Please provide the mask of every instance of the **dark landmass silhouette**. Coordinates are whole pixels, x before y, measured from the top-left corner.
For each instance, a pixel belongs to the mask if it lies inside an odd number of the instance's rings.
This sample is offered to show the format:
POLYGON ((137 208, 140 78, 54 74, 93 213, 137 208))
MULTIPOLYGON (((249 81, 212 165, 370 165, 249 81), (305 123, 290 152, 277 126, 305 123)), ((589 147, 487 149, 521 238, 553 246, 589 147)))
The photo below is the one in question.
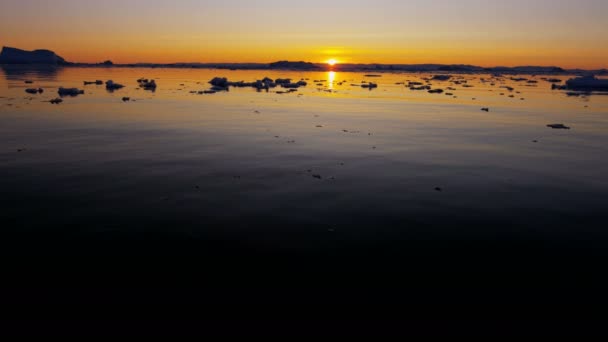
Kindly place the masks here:
POLYGON ((10 47, 4 47, 0 53, 0 64, 33 64, 56 65, 64 65, 69 64, 65 59, 59 56, 55 52, 48 50, 40 50, 28 51, 10 47))
POLYGON ((464 73, 496 73, 519 74, 585 74, 608 75, 608 69, 589 70, 579 69, 566 69, 556 66, 521 66, 509 67, 503 66, 485 67, 463 64, 365 64, 344 63, 332 66, 322 63, 314 63, 302 61, 281 61, 270 63, 140 63, 116 64, 109 60, 99 63, 78 63, 68 62, 51 50, 41 50, 27 51, 5 46, 0 54, 0 64, 32 64, 89 67, 170 68, 190 68, 213 69, 246 70, 288 70, 311 71, 335 71, 352 72, 363 71, 386 72, 441 72, 464 73))
POLYGON ((284 69, 299 70, 317 70, 321 69, 319 66, 309 62, 305 62, 301 61, 296 62, 282 61, 278 61, 280 62, 270 63, 268 68, 273 69, 281 69, 286 70, 284 69))
POLYGON ((571 80, 566 81, 566 84, 562 86, 554 84, 552 85, 552 89, 566 90, 589 91, 608 91, 608 79, 599 79, 592 75, 587 75, 582 77, 570 79, 571 80))

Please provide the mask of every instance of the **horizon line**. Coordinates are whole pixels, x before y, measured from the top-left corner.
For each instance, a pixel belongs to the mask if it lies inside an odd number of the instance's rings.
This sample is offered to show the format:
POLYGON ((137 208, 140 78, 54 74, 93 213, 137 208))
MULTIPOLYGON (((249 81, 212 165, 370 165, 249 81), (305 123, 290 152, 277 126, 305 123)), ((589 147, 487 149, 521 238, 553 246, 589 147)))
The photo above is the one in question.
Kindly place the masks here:
MULTIPOLYGON (((281 60, 270 62, 255 62, 251 61, 245 62, 161 62, 136 62, 116 63, 112 61, 111 66, 147 65, 159 65, 163 66, 178 65, 266 65, 270 65, 274 63, 284 62, 293 63, 303 63, 312 64, 316 66, 325 66, 328 68, 333 68, 338 69, 342 66, 447 66, 456 66, 471 67, 483 69, 510 68, 508 69, 525 68, 557 68, 565 70, 593 70, 597 71, 602 70, 608 70, 608 66, 604 67, 594 68, 575 67, 565 68, 558 65, 498 65, 486 66, 463 63, 358 63, 354 62, 340 63, 331 66, 325 62, 311 62, 300 60, 281 60)), ((69 62, 70 64, 77 65, 104 66, 103 62, 69 62)))
MULTIPOLYGON (((340 62, 339 59, 337 64, 331 66, 325 61, 313 62, 302 60, 297 60, 283 59, 270 62, 253 61, 243 62, 193 62, 147 62, 143 61, 123 63, 125 62, 114 63, 111 58, 104 61, 96 62, 65 62, 69 64, 92 65, 101 65, 109 61, 115 66, 140 64, 147 65, 174 65, 178 64, 189 65, 211 65, 215 64, 220 65, 268 65, 281 62, 298 63, 304 63, 316 65, 325 65, 329 67, 338 69, 342 66, 436 66, 462 66, 479 68, 484 69, 507 68, 522 68, 526 67, 547 68, 559 68, 565 70, 586 70, 591 71, 604 70, 608 70, 608 65, 595 68, 587 68, 579 66, 565 68, 558 65, 536 65, 530 64, 526 65, 522 64, 516 65, 496 65, 486 66, 467 63, 434 63, 430 62, 420 63, 415 63, 399 62, 395 63, 369 62, 340 62)), ((15 49, 30 52, 43 50, 52 52, 57 56, 61 56, 53 50, 42 48, 38 48, 31 50, 25 50, 18 48, 2 45, 3 48, 15 49)))

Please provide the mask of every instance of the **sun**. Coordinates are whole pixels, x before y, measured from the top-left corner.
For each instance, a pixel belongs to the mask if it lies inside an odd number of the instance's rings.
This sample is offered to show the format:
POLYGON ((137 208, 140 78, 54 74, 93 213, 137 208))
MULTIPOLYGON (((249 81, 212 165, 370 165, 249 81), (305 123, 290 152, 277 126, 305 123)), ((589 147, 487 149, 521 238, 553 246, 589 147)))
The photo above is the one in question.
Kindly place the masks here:
POLYGON ((337 60, 333 59, 329 59, 327 62, 327 64, 331 66, 335 66, 338 63, 337 60))

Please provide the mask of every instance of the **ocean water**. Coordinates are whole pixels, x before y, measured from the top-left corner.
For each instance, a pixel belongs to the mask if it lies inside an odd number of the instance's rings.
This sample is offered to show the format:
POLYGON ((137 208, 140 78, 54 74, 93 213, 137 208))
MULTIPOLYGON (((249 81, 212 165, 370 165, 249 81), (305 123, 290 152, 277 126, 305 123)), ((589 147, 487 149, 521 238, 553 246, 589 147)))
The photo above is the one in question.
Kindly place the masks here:
POLYGON ((34 264, 42 276, 87 273, 93 283, 105 283, 91 274, 105 274, 104 280, 130 276, 132 280, 155 273, 172 274, 188 285, 209 270, 240 270, 245 277, 232 286, 271 279, 297 279, 297 284, 328 284, 328 279, 343 280, 353 286, 374 279, 379 287, 395 284, 427 287, 453 287, 562 289, 579 286, 600 287, 602 275, 599 268, 606 256, 608 209, 608 96, 600 94, 568 96, 537 76, 519 75, 537 83, 483 75, 452 75, 463 84, 430 80, 432 85, 454 95, 413 91, 399 82, 419 81, 434 74, 386 73, 371 78, 363 73, 173 69, 85 68, 35 69, 4 67, 0 70, 0 171, 1 245, 4 256, 17 270, 34 264), (308 85, 289 95, 236 87, 227 92, 201 95, 190 92, 209 89, 208 81, 217 75, 234 81, 278 78, 307 79, 308 85), (60 86, 84 89, 84 95, 63 98, 62 104, 50 104, 60 86), (102 86, 82 84, 96 79, 121 83, 127 87, 110 93, 102 86), (154 92, 138 88, 137 78, 154 78, 159 86, 154 92), (365 80, 379 84, 372 91, 357 86, 365 80), (43 94, 27 95, 25 88, 44 88, 43 94), (547 124, 564 124, 572 129, 551 129, 547 124), (306 274, 306 282, 294 274, 306 274))

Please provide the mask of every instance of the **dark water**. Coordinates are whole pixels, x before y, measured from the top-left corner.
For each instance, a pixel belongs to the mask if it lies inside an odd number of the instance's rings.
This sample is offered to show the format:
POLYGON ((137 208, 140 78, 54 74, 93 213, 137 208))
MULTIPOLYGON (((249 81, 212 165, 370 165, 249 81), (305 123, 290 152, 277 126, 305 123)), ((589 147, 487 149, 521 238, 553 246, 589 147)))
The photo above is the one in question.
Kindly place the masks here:
MULTIPOLYGON (((349 85, 365 78, 357 74, 292 74, 292 78, 324 79, 333 85, 300 89, 301 96, 258 93, 246 88, 208 96, 190 94, 219 72, 211 70, 77 69, 32 71, 11 69, 0 82, 0 203, 2 224, 0 246, 9 280, 4 287, 28 294, 32 300, 71 298, 86 301, 126 300, 213 301, 221 291, 234 301, 292 300, 301 302, 335 300, 349 304, 354 300, 427 302, 555 302, 556 298, 574 302, 602 301, 608 238, 605 226, 608 218, 608 99, 600 94, 574 98, 550 91, 548 82, 533 88, 520 86, 516 100, 499 95, 501 82, 492 88, 474 75, 466 76, 475 87, 457 89, 458 98, 413 92, 394 83, 418 79, 426 75, 392 74, 379 78, 380 87, 370 93, 349 85), (101 87, 87 86, 85 94, 55 106, 43 101, 54 98, 57 86, 81 86, 83 80, 113 79, 129 86, 113 94, 101 87), (159 77, 156 93, 135 89, 139 76, 159 77), (34 98, 25 93, 25 78, 47 90, 34 98), (552 130, 545 125, 559 122, 572 126, 572 130, 552 130), (136 100, 123 104, 123 95, 136 100), (341 89, 336 80, 349 81, 341 89), (489 105, 490 113, 479 111, 489 105)), ((250 80, 267 76, 258 72, 230 72, 230 78, 250 80)))

